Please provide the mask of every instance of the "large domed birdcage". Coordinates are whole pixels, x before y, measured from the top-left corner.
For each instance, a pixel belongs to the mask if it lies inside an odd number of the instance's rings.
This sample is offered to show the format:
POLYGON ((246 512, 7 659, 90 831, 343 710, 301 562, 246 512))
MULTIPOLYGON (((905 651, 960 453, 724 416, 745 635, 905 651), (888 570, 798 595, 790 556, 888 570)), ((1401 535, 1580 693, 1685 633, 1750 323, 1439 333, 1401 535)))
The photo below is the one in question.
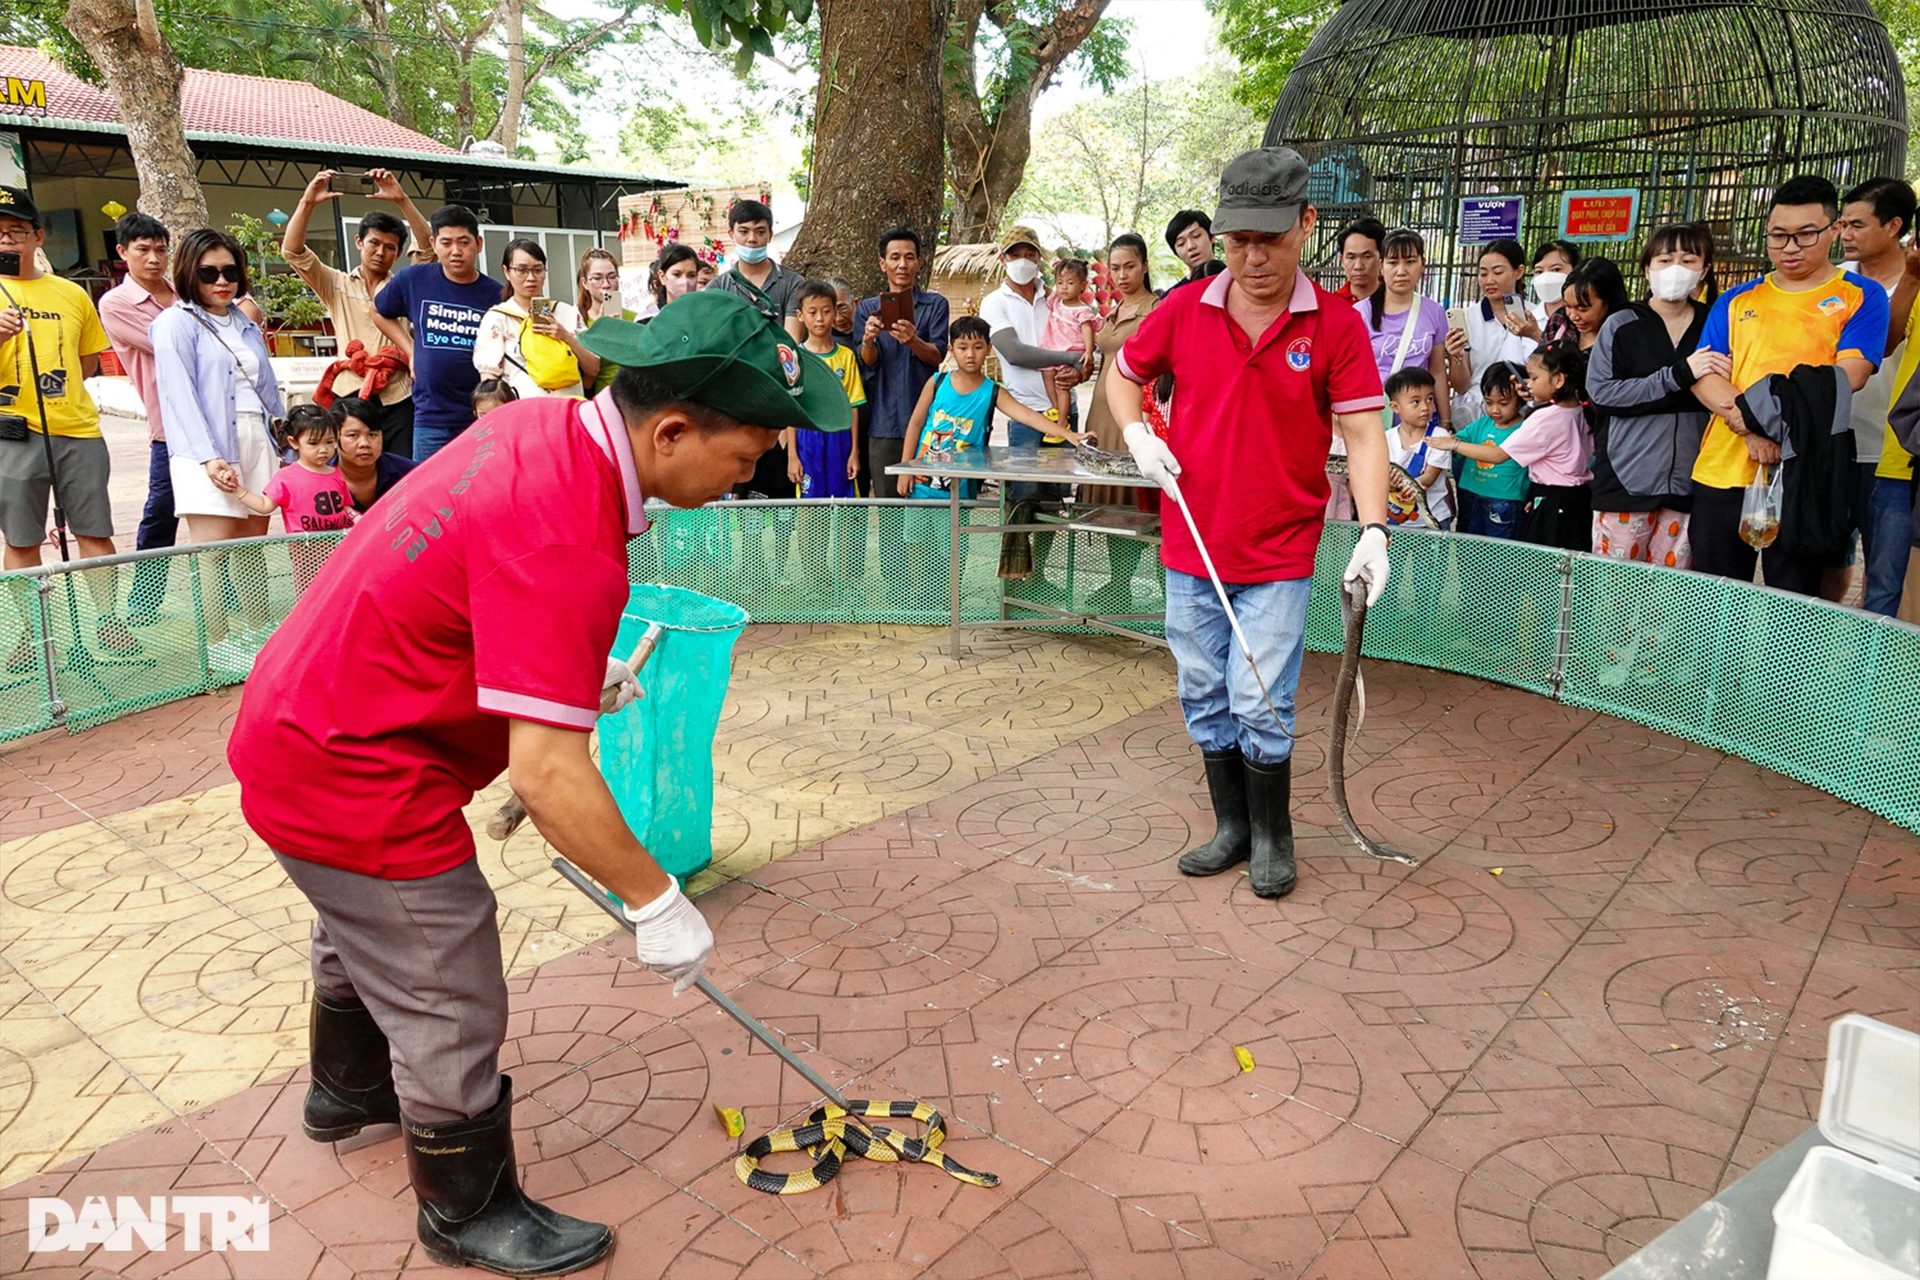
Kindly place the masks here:
POLYGON ((1308 261, 1332 269, 1334 227, 1361 212, 1422 231, 1429 243, 1429 290, 1470 297, 1473 245, 1457 242, 1461 198, 1510 193, 1525 197, 1525 244, 1557 236, 1563 195, 1572 190, 1631 190, 1641 193, 1633 236, 1586 246, 1620 259, 1636 253, 1647 230, 1666 221, 1708 221, 1733 276, 1764 269, 1763 231, 1768 197, 1781 180, 1798 173, 1825 174, 1842 189, 1875 174, 1903 175, 1908 127, 1902 73, 1886 29, 1865 0, 1345 0, 1315 37, 1286 82, 1267 129, 1266 145, 1294 145, 1311 161, 1322 226, 1308 261))

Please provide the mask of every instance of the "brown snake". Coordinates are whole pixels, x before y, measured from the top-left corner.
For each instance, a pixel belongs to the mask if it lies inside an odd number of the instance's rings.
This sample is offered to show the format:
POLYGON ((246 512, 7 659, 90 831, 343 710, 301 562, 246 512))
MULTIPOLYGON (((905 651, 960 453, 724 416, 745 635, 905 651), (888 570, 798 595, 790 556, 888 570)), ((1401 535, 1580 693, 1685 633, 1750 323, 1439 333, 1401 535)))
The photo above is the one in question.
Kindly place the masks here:
MULTIPOLYGON (((1346 796, 1345 753, 1354 697, 1359 694, 1363 724, 1366 697, 1360 675, 1360 660, 1366 614, 1365 585, 1357 583, 1351 593, 1343 582, 1340 589, 1344 644, 1336 685, 1332 738, 1328 754, 1329 788, 1334 808, 1348 837, 1370 856, 1410 866, 1420 865, 1415 857, 1379 844, 1360 830, 1351 813, 1346 796)), ((1140 472, 1131 455, 1111 453, 1083 445, 1076 448, 1077 462, 1091 470, 1112 474, 1139 476, 1140 472)), ((1418 511, 1430 525, 1434 523, 1423 491, 1403 469, 1390 464, 1390 472, 1397 472, 1418 511)), ((1344 474, 1347 468, 1344 457, 1330 460, 1328 471, 1344 474)), ((1201 540, 1190 514, 1186 517, 1197 545, 1201 540)), ((1214 580, 1230 617, 1231 612, 1217 578, 1214 580)), ((1268 705, 1278 723, 1280 717, 1269 696, 1268 705)), ((1185 510, 1176 488, 1168 492, 1185 510)), ((1279 730, 1289 738, 1296 737, 1280 722, 1279 730)), ((1213 572, 1210 557, 1206 561, 1210 576, 1213 572)))

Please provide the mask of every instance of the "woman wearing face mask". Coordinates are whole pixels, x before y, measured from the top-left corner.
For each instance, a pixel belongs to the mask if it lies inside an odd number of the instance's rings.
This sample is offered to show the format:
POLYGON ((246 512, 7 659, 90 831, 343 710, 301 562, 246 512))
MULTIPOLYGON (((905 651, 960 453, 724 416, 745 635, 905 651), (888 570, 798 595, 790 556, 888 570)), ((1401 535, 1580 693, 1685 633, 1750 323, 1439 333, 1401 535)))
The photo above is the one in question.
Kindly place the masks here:
POLYGON ((1709 416, 1690 389, 1706 373, 1729 374, 1727 356, 1697 348, 1715 288, 1711 281, 1713 240, 1705 223, 1660 226, 1648 237, 1641 264, 1651 295, 1646 303, 1626 303, 1600 323, 1589 353, 1587 389, 1594 412, 1593 513, 1592 551, 1596 554, 1683 569, 1690 567, 1688 528, 1692 469, 1709 416))
POLYGON ((1532 300, 1528 308, 1530 316, 1539 331, 1528 334, 1544 345, 1574 337, 1572 322, 1563 309, 1563 292, 1566 282, 1582 260, 1580 249, 1568 240, 1547 240, 1537 247, 1532 259, 1532 300))
POLYGON ((1618 265, 1604 256, 1584 259, 1569 276, 1563 290, 1563 305, 1559 315, 1567 320, 1567 336, 1557 341, 1573 341, 1583 350, 1590 352, 1604 323, 1612 315, 1631 305, 1618 265))
POLYGON ((697 290, 700 271, 704 266, 693 247, 674 241, 664 247, 655 262, 651 284, 652 300, 634 313, 634 319, 645 319, 657 314, 671 301, 697 290))

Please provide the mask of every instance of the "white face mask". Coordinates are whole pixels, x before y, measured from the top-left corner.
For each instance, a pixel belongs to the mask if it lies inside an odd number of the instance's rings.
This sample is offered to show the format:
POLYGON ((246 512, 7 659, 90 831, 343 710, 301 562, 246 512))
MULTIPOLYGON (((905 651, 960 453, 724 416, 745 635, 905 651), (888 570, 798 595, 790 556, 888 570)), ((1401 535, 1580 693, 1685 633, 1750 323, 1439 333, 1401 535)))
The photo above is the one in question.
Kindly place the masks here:
POLYGON ((1568 273, 1560 272, 1540 272, 1533 277, 1533 289, 1537 300, 1543 304, 1549 304, 1561 300, 1568 273))
POLYGON ((1678 301, 1691 295, 1703 277, 1703 272, 1680 264, 1672 264, 1648 271, 1647 278, 1651 291, 1655 298, 1665 301, 1678 301))
POLYGON ((1008 279, 1015 284, 1024 286, 1033 282, 1039 274, 1039 263, 1025 258, 1016 258, 1008 261, 1005 268, 1008 279))

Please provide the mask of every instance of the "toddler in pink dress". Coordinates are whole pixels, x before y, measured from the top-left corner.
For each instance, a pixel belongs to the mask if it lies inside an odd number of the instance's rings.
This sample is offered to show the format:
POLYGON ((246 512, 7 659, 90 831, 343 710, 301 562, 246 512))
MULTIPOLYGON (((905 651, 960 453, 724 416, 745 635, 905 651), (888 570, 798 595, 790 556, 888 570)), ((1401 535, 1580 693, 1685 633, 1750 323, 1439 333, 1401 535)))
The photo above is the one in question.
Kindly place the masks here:
MULTIPOLYGON (((1040 344, 1045 349, 1056 351, 1064 350, 1085 353, 1080 362, 1082 380, 1092 374, 1094 336, 1104 321, 1095 308, 1083 302, 1089 281, 1089 267, 1084 259, 1066 259, 1056 265, 1057 282, 1051 296, 1048 318, 1040 344)), ((1063 424, 1068 421, 1071 388, 1058 385, 1053 367, 1042 371, 1051 405, 1050 417, 1063 424)), ((1062 437, 1046 436, 1048 442, 1058 442, 1062 437)))
MULTIPOLYGON (((279 509, 286 534, 347 529, 355 520, 351 494, 333 460, 338 448, 339 422, 331 413, 307 403, 291 410, 284 428, 285 443, 297 452, 296 464, 277 470, 259 494, 242 489, 234 495, 248 509, 264 516, 279 509)), ((289 546, 297 593, 302 595, 331 551, 331 544, 303 542, 289 546)))

